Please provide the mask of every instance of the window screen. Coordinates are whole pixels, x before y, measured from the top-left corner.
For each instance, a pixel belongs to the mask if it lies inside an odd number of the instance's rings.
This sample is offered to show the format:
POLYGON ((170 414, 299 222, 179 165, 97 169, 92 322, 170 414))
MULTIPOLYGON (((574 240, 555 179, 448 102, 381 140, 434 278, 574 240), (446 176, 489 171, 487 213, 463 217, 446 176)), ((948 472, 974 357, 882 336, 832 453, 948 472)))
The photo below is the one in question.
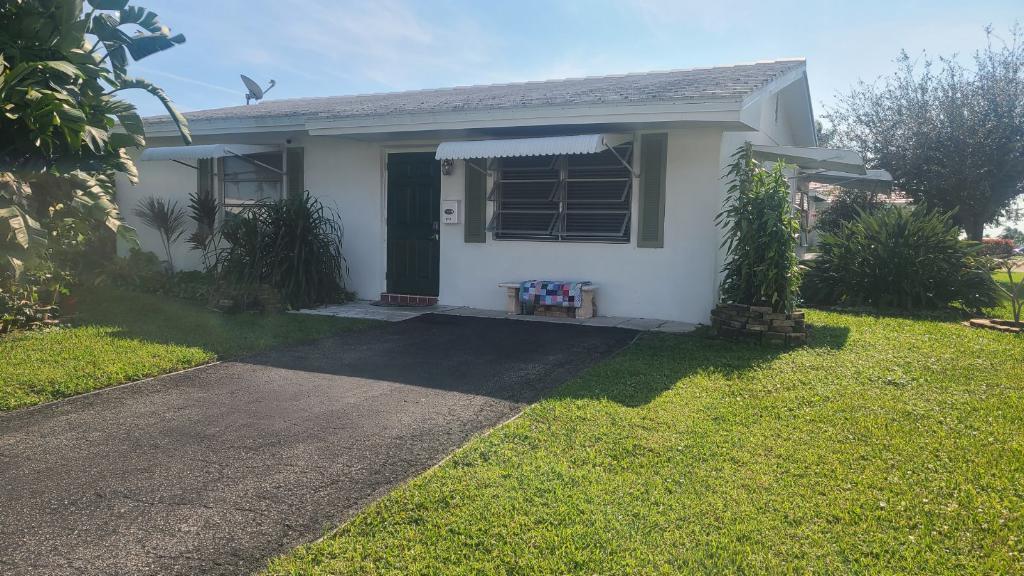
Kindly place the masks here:
POLYGON ((222 159, 223 205, 226 212, 237 213, 249 205, 262 200, 280 200, 282 196, 282 174, 248 160, 255 161, 280 171, 283 166, 281 153, 271 152, 247 155, 245 159, 228 155, 222 159))
POLYGON ((533 239, 540 240, 629 242, 632 181, 631 172, 616 155, 627 163, 632 162, 632 144, 616 147, 615 153, 609 150, 596 154, 508 158, 499 160, 492 198, 496 204, 490 228, 499 239, 533 239))

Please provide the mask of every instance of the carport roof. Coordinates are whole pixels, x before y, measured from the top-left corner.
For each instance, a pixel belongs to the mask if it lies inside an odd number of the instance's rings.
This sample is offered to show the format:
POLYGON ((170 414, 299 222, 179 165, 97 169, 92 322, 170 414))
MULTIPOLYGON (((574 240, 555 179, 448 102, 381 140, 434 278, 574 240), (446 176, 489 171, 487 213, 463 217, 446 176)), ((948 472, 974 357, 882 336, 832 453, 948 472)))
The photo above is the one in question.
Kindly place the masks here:
MULTIPOLYGON (((625 106, 714 102, 742 102, 781 77, 804 70, 804 59, 789 59, 728 66, 532 82, 471 86, 375 94, 272 100, 266 100, 255 104, 188 112, 185 117, 195 126, 229 123, 233 121, 255 120, 262 124, 314 124, 331 120, 382 119, 398 115, 420 115, 592 106, 625 106)), ((168 115, 146 118, 147 128, 169 128, 171 123, 168 115)))

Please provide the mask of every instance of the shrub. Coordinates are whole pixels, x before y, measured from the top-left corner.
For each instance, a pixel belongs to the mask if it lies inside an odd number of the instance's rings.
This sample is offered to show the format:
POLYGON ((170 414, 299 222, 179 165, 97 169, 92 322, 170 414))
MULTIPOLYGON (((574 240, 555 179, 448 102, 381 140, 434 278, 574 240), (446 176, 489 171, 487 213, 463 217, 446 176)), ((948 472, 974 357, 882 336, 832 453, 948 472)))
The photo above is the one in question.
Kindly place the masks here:
POLYGON ((981 247, 977 253, 981 256, 988 256, 1000 258, 1009 257, 1014 255, 1015 244, 1012 239, 994 238, 983 238, 981 247))
POLYGON ((193 301, 205 303, 209 301, 216 283, 214 276, 210 273, 199 271, 184 271, 170 275, 156 254, 133 248, 127 257, 116 257, 106 264, 94 280, 97 285, 110 285, 129 290, 154 294, 160 294, 193 301))
POLYGON ((13 281, 9 276, 0 281, 0 335, 17 330, 28 330, 42 328, 56 324, 59 311, 57 307, 45 302, 40 299, 38 291, 33 282, 24 282, 25 276, 20 277, 20 281, 13 281))
POLYGON ((193 271, 180 272, 168 277, 165 285, 160 293, 181 299, 204 303, 209 302, 214 290, 215 281, 213 276, 205 271, 193 271))
POLYGON ((769 306, 776 312, 790 312, 795 304, 800 274, 795 251, 799 222, 793 214, 784 164, 778 163, 769 171, 752 158, 751 146, 748 142, 733 154, 733 161, 725 176, 731 179, 723 209, 715 222, 726 227, 724 245, 727 249, 726 263, 723 269, 722 297, 725 302, 761 306, 769 306))
POLYGON ((105 265, 96 277, 95 284, 100 285, 112 285, 130 290, 151 293, 159 293, 167 281, 166 269, 156 254, 136 248, 132 248, 128 256, 115 258, 105 265))
POLYGON ((836 233, 824 235, 820 242, 821 254, 812 263, 801 292, 809 303, 859 305, 901 309, 942 308, 958 302, 969 310, 992 306, 997 302, 997 289, 981 258, 976 257, 977 247, 959 239, 959 229, 951 220, 949 215, 920 206, 912 210, 887 206, 870 214, 862 213, 855 221, 842 225, 836 233))
POLYGON ((305 307, 313 304, 342 300, 346 297, 345 280, 347 270, 342 253, 343 232, 338 215, 325 207, 307 192, 300 196, 291 197, 277 202, 260 202, 246 209, 241 216, 224 223, 221 233, 227 245, 220 254, 219 260, 223 277, 230 285, 254 287, 264 283, 280 291, 283 302, 293 308, 305 307))

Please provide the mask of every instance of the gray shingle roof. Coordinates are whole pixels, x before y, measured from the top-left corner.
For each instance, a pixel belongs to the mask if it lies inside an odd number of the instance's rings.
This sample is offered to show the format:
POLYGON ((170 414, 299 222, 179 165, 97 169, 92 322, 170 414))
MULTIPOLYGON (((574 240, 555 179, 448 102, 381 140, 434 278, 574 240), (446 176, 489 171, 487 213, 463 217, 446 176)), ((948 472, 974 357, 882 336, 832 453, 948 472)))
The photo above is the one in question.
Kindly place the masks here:
MULTIPOLYGON (((691 101, 738 101, 782 75, 805 64, 802 58, 718 67, 506 84, 471 86, 376 94, 268 100, 252 105, 189 112, 185 116, 192 122, 213 121, 252 118, 340 119, 408 114, 498 110, 556 106, 666 103, 691 101)), ((158 124, 170 120, 167 116, 147 118, 147 123, 158 124)))

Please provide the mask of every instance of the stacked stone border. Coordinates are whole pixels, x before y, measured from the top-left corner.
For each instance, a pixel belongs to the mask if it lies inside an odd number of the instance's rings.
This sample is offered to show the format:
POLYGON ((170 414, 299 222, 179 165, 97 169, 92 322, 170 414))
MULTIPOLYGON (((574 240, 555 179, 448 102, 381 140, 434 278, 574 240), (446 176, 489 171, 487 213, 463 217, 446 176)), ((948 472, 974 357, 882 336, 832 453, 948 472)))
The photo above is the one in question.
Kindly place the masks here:
POLYGON ((799 346, 807 343, 807 331, 803 311, 795 311, 790 314, 773 312, 770 307, 752 306, 731 303, 718 305, 711 313, 712 332, 719 337, 754 341, 769 344, 799 346))

